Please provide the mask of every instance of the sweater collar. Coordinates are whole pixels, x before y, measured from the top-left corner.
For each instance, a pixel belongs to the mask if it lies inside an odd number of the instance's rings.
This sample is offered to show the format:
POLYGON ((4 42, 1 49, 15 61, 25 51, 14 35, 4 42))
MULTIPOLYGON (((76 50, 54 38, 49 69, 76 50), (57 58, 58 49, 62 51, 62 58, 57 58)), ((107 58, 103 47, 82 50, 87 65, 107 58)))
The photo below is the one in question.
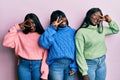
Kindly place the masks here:
POLYGON ((51 24, 51 28, 55 30, 58 30, 56 29, 60 30, 64 30, 69 27, 67 26, 66 26, 62 28, 59 27, 57 28, 51 24))
POLYGON ((88 29, 97 30, 97 24, 96 26, 90 25, 89 24, 88 29))
MULTIPOLYGON (((97 24, 96 26, 90 25, 86 28, 89 29, 96 30, 97 28, 97 24)), ((82 27, 86 27, 87 24, 85 22, 82 27)))
POLYGON ((67 26, 66 26, 62 28, 58 27, 58 30, 65 30, 69 27, 67 26))
POLYGON ((67 26, 63 27, 58 27, 58 29, 63 29, 67 27, 67 26))

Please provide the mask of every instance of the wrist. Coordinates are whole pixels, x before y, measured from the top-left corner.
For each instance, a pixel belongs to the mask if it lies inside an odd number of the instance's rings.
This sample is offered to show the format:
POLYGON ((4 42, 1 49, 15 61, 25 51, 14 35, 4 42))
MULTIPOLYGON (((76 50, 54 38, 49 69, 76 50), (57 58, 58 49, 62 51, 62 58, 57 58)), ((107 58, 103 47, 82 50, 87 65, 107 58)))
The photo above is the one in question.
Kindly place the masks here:
POLYGON ((107 20, 108 24, 109 23, 113 20, 107 20))
POLYGON ((85 80, 90 80, 88 75, 84 75, 83 78, 85 80))
POLYGON ((56 22, 52 22, 52 25, 56 27, 58 27, 58 24, 56 22))
POLYGON ((55 27, 57 27, 59 26, 55 24, 51 24, 55 27))

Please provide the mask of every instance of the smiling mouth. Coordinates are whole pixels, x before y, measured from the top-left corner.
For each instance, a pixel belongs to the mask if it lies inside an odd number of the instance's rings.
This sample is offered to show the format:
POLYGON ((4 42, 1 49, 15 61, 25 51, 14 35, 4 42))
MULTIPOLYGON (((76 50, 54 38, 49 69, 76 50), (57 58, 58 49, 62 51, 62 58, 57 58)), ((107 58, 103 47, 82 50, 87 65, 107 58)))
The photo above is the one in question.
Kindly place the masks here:
POLYGON ((98 20, 94 20, 93 22, 98 24, 100 21, 98 20))

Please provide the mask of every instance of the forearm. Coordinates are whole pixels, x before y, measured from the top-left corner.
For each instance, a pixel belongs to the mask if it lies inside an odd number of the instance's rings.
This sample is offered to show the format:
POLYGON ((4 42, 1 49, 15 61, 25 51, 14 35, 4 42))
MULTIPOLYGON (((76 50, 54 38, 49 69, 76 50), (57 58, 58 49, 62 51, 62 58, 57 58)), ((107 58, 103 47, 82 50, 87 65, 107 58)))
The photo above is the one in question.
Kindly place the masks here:
POLYGON ((111 30, 113 34, 115 34, 119 32, 119 28, 116 22, 112 21, 109 23, 109 25, 111 30))
POLYGON ((49 49, 49 48, 51 45, 52 41, 54 41, 54 37, 53 36, 56 32, 56 31, 52 25, 47 29, 46 29, 44 33, 40 36, 39 40, 39 44, 43 47, 47 49, 49 49))
POLYGON ((14 48, 15 46, 15 41, 16 41, 18 36, 17 35, 17 31, 20 29, 18 24, 14 25, 12 28, 11 27, 9 31, 5 36, 3 40, 3 46, 10 47, 10 48, 14 48))

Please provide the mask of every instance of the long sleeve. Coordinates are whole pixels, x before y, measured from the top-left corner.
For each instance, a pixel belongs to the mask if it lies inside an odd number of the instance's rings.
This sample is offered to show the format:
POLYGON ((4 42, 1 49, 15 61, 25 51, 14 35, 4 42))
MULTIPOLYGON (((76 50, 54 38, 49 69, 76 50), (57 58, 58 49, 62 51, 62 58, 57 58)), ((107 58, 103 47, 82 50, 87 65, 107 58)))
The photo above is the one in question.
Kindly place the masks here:
POLYGON ((48 65, 46 62, 46 61, 48 54, 47 50, 45 50, 43 54, 42 64, 41 67, 41 71, 42 75, 41 78, 43 79, 47 79, 48 77, 49 70, 48 65))
POLYGON ((77 68, 76 57, 75 59, 70 65, 71 71, 72 69, 75 73, 77 71, 78 67, 77 68))
POLYGON ((108 22, 109 27, 104 27, 103 33, 106 35, 108 35, 115 34, 119 32, 119 28, 116 22, 112 21, 109 23, 108 22))
POLYGON ((50 48, 52 41, 55 39, 52 37, 56 32, 56 28, 55 27, 51 25, 47 30, 46 28, 46 31, 40 36, 39 40, 39 44, 44 48, 49 49, 49 46, 50 48))
POLYGON ((78 32, 76 35, 75 39, 76 47, 76 59, 78 66, 79 71, 83 74, 81 75, 87 75, 88 66, 87 65, 84 54, 84 38, 82 34, 83 33, 78 32))
POLYGON ((9 31, 5 36, 3 40, 3 46, 13 48, 15 48, 17 39, 18 39, 17 33, 17 29, 18 31, 20 29, 18 24, 14 25, 12 28, 11 27, 9 31))

